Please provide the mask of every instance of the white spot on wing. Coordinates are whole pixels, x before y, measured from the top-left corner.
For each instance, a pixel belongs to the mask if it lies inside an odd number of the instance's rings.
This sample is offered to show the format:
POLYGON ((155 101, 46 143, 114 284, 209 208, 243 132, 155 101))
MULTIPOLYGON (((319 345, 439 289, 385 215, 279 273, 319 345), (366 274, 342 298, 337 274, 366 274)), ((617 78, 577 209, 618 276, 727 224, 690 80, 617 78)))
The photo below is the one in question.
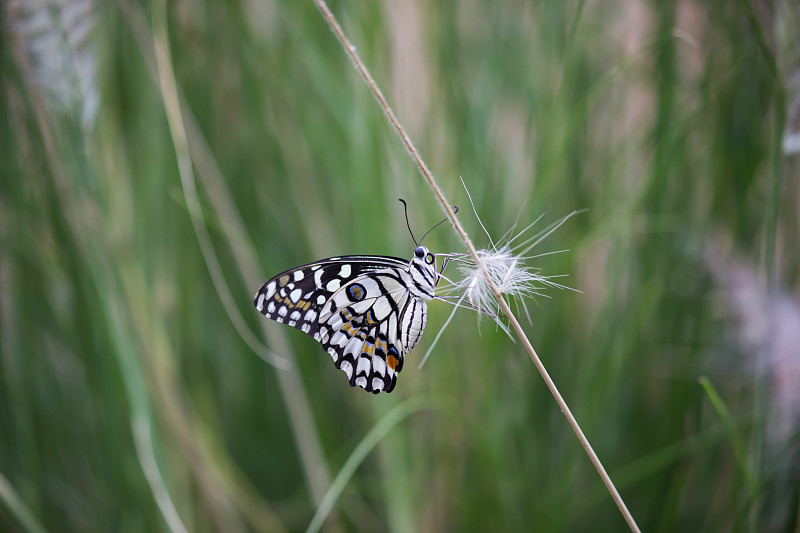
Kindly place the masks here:
POLYGON ((341 268, 339 272, 339 276, 343 278, 349 278, 351 274, 351 266, 348 264, 344 264, 341 268))
POLYGON ((286 316, 288 312, 286 307, 285 306, 281 306, 278 310, 278 315, 282 317, 284 317, 286 316))
POLYGON ((338 278, 334 278, 328 282, 326 286, 326 290, 330 292, 334 292, 338 290, 340 288, 341 284, 340 280, 338 278))
POLYGON ((327 352, 331 355, 334 362, 338 361, 339 356, 338 355, 334 348, 329 348, 327 352))
POLYGON ((316 310, 310 309, 306 312, 304 319, 305 321, 312 322, 316 320, 317 316, 316 310))
POLYGON ((266 299, 269 299, 273 297, 276 291, 276 283, 277 282, 273 281, 267 285, 266 290, 266 299))
POLYGON ((256 304, 257 310, 261 312, 263 310, 263 306, 265 298, 265 294, 260 294, 257 300, 257 306, 256 304))
MULTIPOLYGON (((301 331, 308 333, 310 329, 310 328, 309 324, 306 323, 301 326, 301 331)), ((316 335, 315 336, 316 338, 316 335)))
POLYGON ((352 376, 352 366, 349 361, 343 361, 341 364, 340 369, 346 373, 348 377, 348 381, 352 376))
POLYGON ((363 373, 361 372, 368 374, 371 367, 371 364, 368 358, 363 357, 359 357, 358 361, 356 375, 363 373))
POLYGON ((343 346, 347 343, 348 339, 344 333, 337 331, 331 338, 330 344, 336 345, 343 346))
POLYGON ((355 384, 358 386, 366 389, 367 384, 367 380, 366 377, 362 376, 360 377, 359 377, 355 380, 355 384))
POLYGON ((325 303, 326 299, 327 298, 323 295, 321 294, 317 296, 317 304, 321 306, 322 305, 325 303))
POLYGON ((382 358, 378 356, 374 356, 372 360, 372 364, 374 372, 382 376, 385 375, 387 366, 385 362, 382 358))
POLYGON ((276 308, 275 302, 270 301, 267 307, 268 312, 270 313, 274 313, 276 308))
POLYGON ((291 313, 290 318, 295 321, 299 320, 301 316, 301 314, 300 312, 295 310, 291 313))
POLYGON ((301 289, 297 288, 298 289, 294 289, 290 294, 289 297, 293 303, 297 303, 301 297, 302 293, 301 289))
POLYGON ((372 381, 372 386, 374 390, 378 391, 382 390, 384 382, 382 378, 375 377, 372 381))
POLYGON ((303 274, 302 270, 299 270, 295 271, 293 276, 295 282, 299 282, 300 280, 304 278, 304 274, 303 274))
POLYGON ((315 271, 314 276, 315 284, 318 289, 322 289, 323 288, 322 281, 323 269, 319 269, 315 271))

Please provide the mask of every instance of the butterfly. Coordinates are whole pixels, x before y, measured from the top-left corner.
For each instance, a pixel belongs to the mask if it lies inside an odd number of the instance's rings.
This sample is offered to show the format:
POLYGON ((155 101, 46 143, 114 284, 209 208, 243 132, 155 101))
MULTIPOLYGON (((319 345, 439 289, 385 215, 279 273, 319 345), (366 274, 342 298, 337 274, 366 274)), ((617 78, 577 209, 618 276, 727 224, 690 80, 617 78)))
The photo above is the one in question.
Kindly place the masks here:
POLYGON ((378 255, 355 255, 329 258, 293 268, 279 274, 264 283, 255 295, 254 306, 268 318, 303 331, 321 344, 331 356, 336 367, 346 374, 351 387, 357 386, 375 394, 393 391, 406 355, 416 347, 424 333, 427 317, 427 302, 435 298, 435 290, 442 272, 437 272, 435 256, 425 246, 417 245, 411 260, 378 255))

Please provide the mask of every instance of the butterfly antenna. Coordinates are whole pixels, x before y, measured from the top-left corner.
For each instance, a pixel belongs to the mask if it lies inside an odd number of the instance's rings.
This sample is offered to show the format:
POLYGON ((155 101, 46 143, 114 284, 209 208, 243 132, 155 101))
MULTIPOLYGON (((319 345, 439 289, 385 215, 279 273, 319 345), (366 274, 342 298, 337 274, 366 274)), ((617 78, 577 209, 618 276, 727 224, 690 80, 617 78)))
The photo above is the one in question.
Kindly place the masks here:
MULTIPOLYGON (((444 219, 435 225, 426 232, 420 240, 420 244, 424 238, 432 231, 437 227, 448 220, 447 216, 444 219)), ((453 214, 457 214, 459 209, 457 205, 453 205, 453 214)))
POLYGON ((397 199, 404 205, 404 211, 408 229, 413 241, 415 242, 415 245, 419 246, 419 244, 415 238, 413 234, 413 232, 410 227, 410 223, 408 217, 407 208, 407 204, 405 200, 401 198, 397 199))

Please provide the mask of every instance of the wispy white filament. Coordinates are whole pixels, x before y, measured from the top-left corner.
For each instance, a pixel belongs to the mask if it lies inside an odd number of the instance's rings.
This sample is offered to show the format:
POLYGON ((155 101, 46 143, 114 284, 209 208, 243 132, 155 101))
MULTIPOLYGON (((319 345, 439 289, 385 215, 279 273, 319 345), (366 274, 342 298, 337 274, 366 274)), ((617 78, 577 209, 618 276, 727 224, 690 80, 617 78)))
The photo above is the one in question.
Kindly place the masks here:
MULTIPOLYGON (((526 303, 526 299, 538 296, 544 296, 541 291, 547 288, 572 289, 552 280, 562 276, 546 276, 541 274, 540 270, 526 265, 528 260, 550 254, 527 256, 528 252, 578 211, 570 214, 533 236, 520 242, 520 238, 539 221, 541 216, 516 235, 509 237, 514 230, 514 226, 502 237, 500 243, 495 244, 478 215, 471 197, 467 191, 469 199, 479 223, 486 234, 491 244, 491 249, 479 249, 477 252, 482 268, 468 254, 456 253, 443 255, 458 265, 460 276, 454 281, 447 279, 450 285, 442 293, 459 300, 457 306, 465 300, 478 312, 478 319, 485 315, 493 319, 498 327, 511 336, 508 328, 504 321, 500 305, 491 287, 494 285, 508 302, 514 301, 523 308, 529 320, 531 319, 526 303)), ((451 316, 443 327, 449 323, 451 316)))

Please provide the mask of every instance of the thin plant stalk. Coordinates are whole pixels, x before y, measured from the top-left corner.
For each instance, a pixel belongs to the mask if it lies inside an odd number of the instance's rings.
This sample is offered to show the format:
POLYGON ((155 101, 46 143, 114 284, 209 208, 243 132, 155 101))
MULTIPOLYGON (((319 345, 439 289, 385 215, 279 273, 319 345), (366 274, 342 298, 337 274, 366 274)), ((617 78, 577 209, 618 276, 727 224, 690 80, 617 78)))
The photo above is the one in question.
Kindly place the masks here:
POLYGON ((395 406, 381 418, 369 432, 364 436, 351 453, 330 486, 307 528, 305 533, 317 533, 332 510, 335 503, 343 491, 346 485, 369 454, 385 437, 390 431, 406 418, 415 413, 427 408, 429 404, 428 398, 424 396, 415 396, 395 406))
MULTIPOLYGON (((210 274, 215 278, 215 286, 224 305, 229 290, 225 282, 207 230, 202 222, 203 216, 195 182, 189 142, 189 133, 194 133, 196 128, 187 131, 180 94, 174 75, 171 56, 169 52, 165 15, 166 3, 161 2, 156 13, 162 17, 154 17, 153 47, 155 59, 155 77, 158 82, 172 137, 182 188, 193 227, 210 274)), ((303 385, 296 370, 293 359, 285 359, 264 347, 247 343, 258 355, 278 368, 285 368, 287 362, 293 370, 278 372, 278 381, 290 415, 289 419, 301 459, 301 463, 314 503, 319 506, 329 483, 330 477, 303 385)), ((278 353, 291 354, 288 342, 282 334, 272 335, 272 344, 276 344, 278 353)), ((339 531, 339 524, 337 519, 325 524, 330 531, 339 531)), ((226 310, 234 323, 239 311, 226 306, 226 310)), ((132 7, 124 0, 120 0, 122 7, 132 7)), ((190 120, 188 125, 193 126, 194 122, 190 120)), ((196 136, 192 141, 200 142, 196 136)), ((256 268, 249 268, 251 274, 256 268)), ((255 261, 248 261, 249 266, 255 261)), ((245 340, 250 337, 242 335, 245 340)))
POLYGON ((11 516, 16 519, 18 525, 25 531, 29 533, 46 533, 46 530, 31 511, 14 487, 0 471, 0 501, 11 516))
MULTIPOLYGON (((112 321, 119 318, 114 311, 122 307, 111 303, 119 297, 110 273, 115 271, 107 264, 108 255, 99 252, 102 245, 95 239, 95 233, 87 228, 84 217, 76 216, 76 205, 80 204, 82 210, 86 210, 89 204, 93 212, 100 212, 100 208, 84 196, 77 200, 80 184, 70 184, 67 172, 57 154, 57 146, 52 125, 43 111, 43 106, 35 90, 30 93, 34 103, 32 107, 44 144, 48 168, 52 175, 52 184, 58 192, 59 207, 68 223, 68 229, 80 254, 85 260, 84 266, 101 294, 106 295, 106 310, 102 315, 111 317, 112 321)), ((108 328, 114 338, 115 352, 124 371, 126 390, 131 407, 131 426, 140 466, 158 507, 171 531, 179 533, 186 530, 182 523, 164 483, 157 462, 149 460, 149 454, 153 451, 151 435, 151 417, 142 379, 141 368, 135 358, 129 357, 130 353, 122 348, 133 346, 129 339, 118 342, 125 329, 118 323, 108 328), (141 431, 146 424, 148 429, 146 438, 141 431)), ((46 531, 28 509, 15 504, 21 504, 22 500, 15 500, 11 485, 0 487, 4 503, 17 506, 9 509, 27 531, 46 531)), ((82 168, 88 176, 92 171, 89 166, 82 168)))
POLYGON ((747 459, 744 442, 736 428, 729 411, 708 377, 701 376, 698 381, 702 387, 721 422, 733 450, 743 476, 750 491, 750 496, 755 497, 759 492, 749 465, 747 459))
POLYGON ((638 533, 640 530, 592 447, 546 369, 499 289, 487 275, 476 248, 470 239, 423 159, 388 104, 386 99, 357 53, 355 47, 351 44, 324 0, 314 0, 322 15, 378 102, 389 122, 399 136, 404 146, 424 178, 478 267, 483 273, 503 312, 522 343, 547 386, 600 476, 631 530, 638 533))

